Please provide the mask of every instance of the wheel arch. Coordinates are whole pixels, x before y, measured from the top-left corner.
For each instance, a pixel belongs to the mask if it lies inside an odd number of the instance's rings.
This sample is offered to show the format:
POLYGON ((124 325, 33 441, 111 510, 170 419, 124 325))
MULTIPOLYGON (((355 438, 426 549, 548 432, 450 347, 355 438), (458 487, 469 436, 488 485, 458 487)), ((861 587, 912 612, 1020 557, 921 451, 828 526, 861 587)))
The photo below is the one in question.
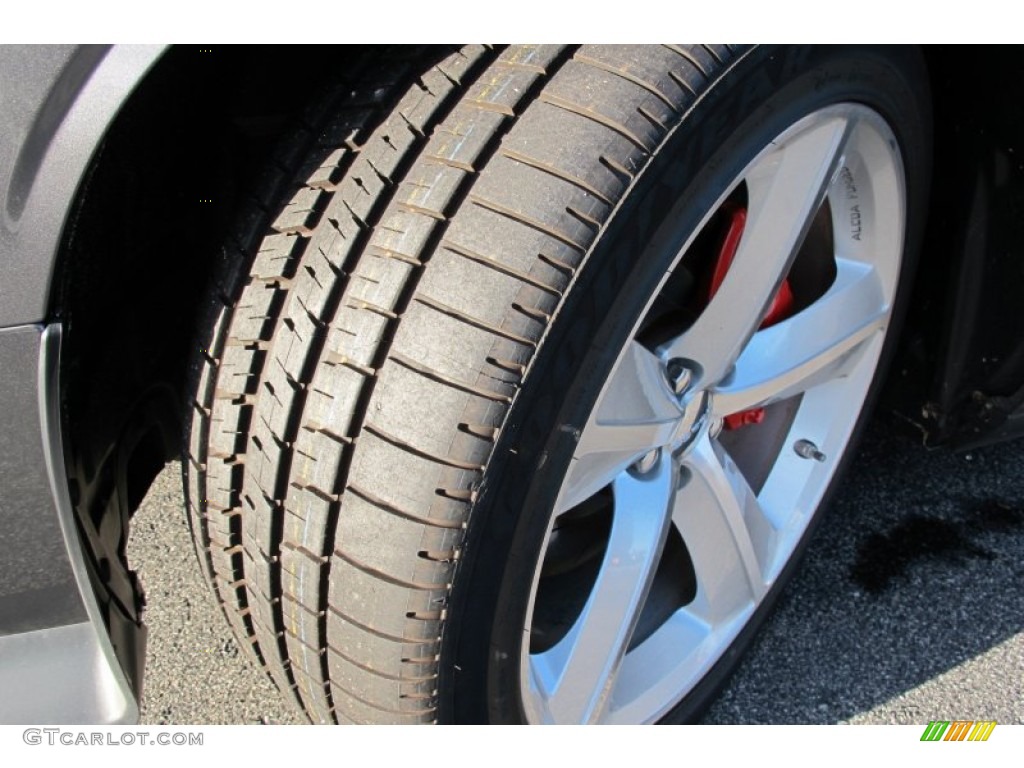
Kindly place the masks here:
POLYGON ((1006 97, 1024 87, 1024 46, 924 46, 934 106, 934 168, 930 210, 922 261, 915 280, 913 299, 898 358, 892 369, 885 407, 927 444, 965 448, 1024 434, 1024 322, 1018 308, 1022 296, 1020 276, 1024 258, 1024 166, 1020 141, 1024 134, 1024 110, 1017 99, 1006 97))
POLYGON ((161 46, 123 46, 85 45, 76 47, 13 47, 3 54, 2 64, 12 67, 18 60, 34 68, 33 76, 17 88, 12 98, 25 101, 30 108, 16 118, 20 124, 6 126, 18 141, 17 151, 9 170, 3 215, 6 248, 18 257, 4 260, 0 277, 8 290, 0 310, 0 327, 39 322, 46 319, 52 281, 61 248, 61 239, 82 184, 94 160, 96 149, 121 108, 161 54, 161 46))
MULTIPOLYGON (((281 47, 272 56, 262 49, 189 46, 140 49, 115 47, 91 53, 99 63, 85 87, 73 99, 72 113, 88 115, 92 132, 74 133, 74 147, 57 147, 72 154, 46 159, 46 165, 63 167, 67 199, 51 207, 64 216, 53 229, 53 245, 36 284, 25 290, 39 299, 32 320, 61 326, 63 333, 59 367, 60 431, 69 491, 91 584, 119 660, 138 694, 141 689, 145 634, 140 622, 144 595, 124 556, 129 519, 165 462, 180 457, 183 398, 199 303, 206 291, 219 248, 238 225, 237 213, 266 163, 270 149, 316 91, 331 80, 331 67, 344 67, 349 51, 337 48, 281 47)), ((35 198, 45 189, 41 174, 32 190, 35 198)))

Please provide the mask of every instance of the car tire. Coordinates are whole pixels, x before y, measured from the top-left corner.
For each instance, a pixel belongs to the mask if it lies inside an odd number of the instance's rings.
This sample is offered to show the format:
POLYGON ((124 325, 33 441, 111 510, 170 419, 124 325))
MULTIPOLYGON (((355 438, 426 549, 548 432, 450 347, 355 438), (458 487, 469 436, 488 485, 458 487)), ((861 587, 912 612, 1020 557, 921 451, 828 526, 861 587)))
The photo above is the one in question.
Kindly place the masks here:
POLYGON ((316 113, 325 141, 308 129, 304 151, 291 151, 298 188, 271 184, 271 221, 254 214, 239 248, 228 255, 199 341, 185 483, 201 558, 235 630, 283 691, 316 722, 647 722, 693 718, 723 681, 779 593, 846 463, 892 346, 923 217, 929 158, 927 83, 919 53, 910 48, 681 46, 479 47, 367 69, 376 79, 316 113))

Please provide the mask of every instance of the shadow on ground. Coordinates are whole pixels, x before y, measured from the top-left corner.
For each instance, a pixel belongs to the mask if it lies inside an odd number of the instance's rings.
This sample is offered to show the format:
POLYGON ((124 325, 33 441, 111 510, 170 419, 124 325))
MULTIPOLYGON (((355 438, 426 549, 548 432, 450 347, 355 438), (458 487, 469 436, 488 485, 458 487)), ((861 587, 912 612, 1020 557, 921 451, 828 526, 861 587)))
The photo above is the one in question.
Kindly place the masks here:
POLYGON ((833 723, 847 720, 877 722, 925 722, 930 719, 983 718, 1009 722, 1024 722, 1024 525, 1024 441, 965 453, 927 452, 873 424, 857 460, 778 609, 721 698, 706 714, 706 723, 833 723), (991 663, 977 658, 993 650, 991 663), (936 678, 947 678, 937 692, 936 678))

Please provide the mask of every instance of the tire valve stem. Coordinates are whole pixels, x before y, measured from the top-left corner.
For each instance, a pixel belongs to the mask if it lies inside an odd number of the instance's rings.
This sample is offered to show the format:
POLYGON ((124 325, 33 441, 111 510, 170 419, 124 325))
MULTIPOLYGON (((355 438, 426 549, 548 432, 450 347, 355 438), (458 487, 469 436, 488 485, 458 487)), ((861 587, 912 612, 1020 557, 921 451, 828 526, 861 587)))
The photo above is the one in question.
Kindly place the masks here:
POLYGON ((796 442, 793 447, 796 454, 805 459, 812 459, 819 462, 824 462, 827 458, 825 454, 819 450, 817 446, 812 442, 805 439, 801 439, 796 442))

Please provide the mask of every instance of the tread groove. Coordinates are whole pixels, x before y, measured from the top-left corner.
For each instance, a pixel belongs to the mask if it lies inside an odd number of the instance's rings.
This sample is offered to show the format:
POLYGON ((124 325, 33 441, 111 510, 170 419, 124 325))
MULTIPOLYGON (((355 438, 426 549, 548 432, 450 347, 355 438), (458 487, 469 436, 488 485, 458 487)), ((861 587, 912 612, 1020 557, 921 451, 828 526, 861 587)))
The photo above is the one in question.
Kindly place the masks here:
POLYGON ((437 371, 404 355, 397 353, 391 353, 390 360, 424 377, 460 391, 498 402, 510 403, 512 398, 508 396, 481 387, 456 380, 437 371))
POLYGON ((381 638, 382 639, 398 643, 423 645, 436 643, 437 639, 412 638, 394 635, 374 628, 359 621, 348 615, 333 605, 328 607, 328 611, 342 620, 367 633, 381 638))
POLYGON ((557 297, 562 296, 561 292, 528 274, 506 265, 496 259, 475 252, 470 249, 457 244, 449 240, 445 240, 440 243, 442 247, 458 255, 532 286, 550 295, 557 297))
POLYGON ((654 85, 620 68, 584 54, 576 54, 575 59, 579 62, 621 78, 642 88, 657 98, 677 116, 681 113, 678 108, 667 95, 654 85))
MULTIPOLYGON (((243 397, 256 391, 255 386, 264 369, 267 356, 263 348, 251 352, 244 370, 224 367, 224 351, 237 323, 255 313, 251 321, 264 324, 256 340, 265 342, 274 336, 265 325, 280 318, 285 297, 293 287, 290 278, 302 257, 294 252, 276 268, 285 270, 284 279, 273 280, 275 293, 270 305, 264 305, 253 292, 266 283, 267 274, 243 276, 245 271, 226 269, 213 293, 219 305, 211 302, 204 325, 215 330, 202 354, 219 362, 199 393, 208 414, 199 412, 191 427, 199 432, 196 441, 186 435, 186 445, 198 445, 199 455, 186 463, 186 496, 202 500, 187 506, 197 508, 194 529, 199 554, 217 599, 239 637, 245 639, 258 663, 281 688, 295 696, 295 703, 303 706, 286 660, 279 659, 278 673, 273 673, 272 662, 258 641, 256 619, 249 605, 241 522, 242 515, 233 515, 229 521, 230 564, 228 569, 229 595, 221 585, 221 568, 207 544, 211 539, 211 525, 206 508, 211 482, 235 501, 239 498, 242 478, 234 469, 243 467, 252 405, 234 400, 222 401, 216 414, 212 394, 220 382, 225 382, 231 391, 236 393, 239 373, 249 382, 242 391, 243 397), (211 425, 216 422, 231 425, 217 434, 230 435, 239 461, 225 467, 229 475, 218 480, 210 476, 202 451, 212 443, 211 425), (247 306, 266 307, 262 312, 246 312, 247 306), (190 477, 187 469, 196 469, 190 477)), ((367 56, 347 73, 354 85, 371 66, 377 71, 390 66, 392 80, 378 80, 386 86, 377 90, 370 102, 365 101, 343 118, 349 125, 349 136, 345 143, 350 145, 386 115, 393 96, 400 93, 412 60, 423 55, 422 49, 415 49, 416 54, 402 53, 403 59, 396 59, 387 52, 371 62, 367 56)), ((235 262, 260 249, 249 245, 275 230, 268 218, 273 203, 259 199, 253 209, 261 213, 232 237, 237 246, 230 250, 235 262)), ((302 161, 316 144, 318 131, 296 127, 280 146, 298 146, 298 151, 278 152, 278 157, 289 157, 288 162, 275 161, 281 171, 294 177, 304 172, 302 161)), ((326 125, 349 89, 343 86, 336 89, 312 125, 326 125)), ((344 152, 334 172, 344 175, 353 165, 359 153, 344 152)), ((325 190, 318 195, 317 208, 322 212, 333 195, 325 190)), ((263 194, 278 195, 274 184, 263 194)), ((327 225, 321 214, 317 219, 327 225)))
POLYGON ((375 704, 356 694, 338 683, 332 682, 333 685, 353 699, 368 707, 387 714, 392 714, 411 717, 420 717, 425 715, 429 715, 436 711, 436 707, 430 707, 412 710, 406 710, 390 708, 375 704))
POLYGON ((347 491, 376 507, 386 512, 419 524, 432 527, 448 529, 462 529, 465 525, 460 521, 448 521, 429 518, 400 509, 377 496, 350 483, 346 488, 347 491))
POLYGON ((477 471, 482 469, 482 465, 461 461, 447 456, 443 457, 416 447, 404 440, 390 434, 371 424, 364 424, 363 430, 396 447, 416 456, 442 465, 470 471, 477 471))
MULTIPOLYGON (((303 341, 302 357, 297 368, 298 375, 286 377, 300 383, 287 403, 278 399, 286 414, 284 433, 280 438, 274 467, 273 496, 276 500, 266 506, 271 522, 269 547, 272 555, 280 550, 283 542, 285 510, 284 504, 295 455, 293 447, 300 430, 311 383, 325 349, 328 334, 322 331, 336 315, 351 281, 351 277, 333 281, 325 295, 320 312, 311 312, 300 294, 296 295, 297 310, 307 317, 315 329, 312 338, 303 341)), ((344 195, 336 195, 335 200, 341 204, 359 227, 359 232, 345 251, 344 263, 365 253, 375 227, 393 204, 402 205, 397 200, 401 185, 384 186, 361 214, 344 195)), ((450 90, 439 95, 417 136, 405 149, 393 172, 396 179, 401 179, 414 164, 418 155, 426 145, 432 129, 457 102, 458 91, 450 90)), ((320 611, 325 611, 329 598, 331 562, 328 556, 334 549, 340 502, 334 501, 328 504, 323 556, 327 558, 320 568, 318 599, 320 611)), ((282 665, 289 661, 289 651, 285 633, 284 607, 279 602, 272 610, 275 631, 279 634, 278 649, 282 665)), ((272 560, 268 568, 271 592, 281 592, 281 564, 272 560)), ((353 303, 360 308, 394 320, 394 313, 365 301, 353 303)), ((350 172, 358 195, 370 195, 369 190, 359 176, 350 172)), ((327 645, 326 614, 318 629, 320 645, 327 645)), ((321 660, 320 677, 326 685, 330 685, 329 669, 325 660, 321 660)), ((366 153, 381 131, 377 129, 363 145, 362 154, 366 153)), ((481 71, 486 67, 487 59, 480 59, 471 68, 481 71)), ((367 390, 371 390, 375 378, 367 377, 367 390)), ((358 425, 351 429, 353 441, 358 435, 358 425)), ((396 110, 407 123, 412 123, 401 110, 396 110)), ((344 487, 344 477, 335 482, 340 487, 344 487)), ((294 677, 288 672, 288 680, 294 684, 294 677)), ((278 357, 283 370, 288 369, 278 357)), ((422 82, 425 92, 431 92, 422 82)))
POLYGON ((419 683, 427 683, 437 679, 438 675, 422 676, 403 676, 386 673, 368 666, 354 659, 334 646, 327 646, 328 653, 333 653, 346 662, 366 672, 387 680, 400 682, 419 683))
POLYGON ((596 198, 607 205, 613 205, 612 200, 592 185, 548 163, 543 162, 523 153, 508 149, 503 149, 501 154, 511 160, 523 164, 573 185, 596 198))
POLYGON ((664 47, 677 54, 688 62, 703 76, 707 78, 709 74, 696 58, 691 53, 681 46, 675 45, 665 45, 664 47))
POLYGON ((529 347, 536 347, 536 342, 505 330, 479 319, 470 316, 456 309, 424 296, 416 296, 415 301, 472 326, 529 347))
POLYGON ((345 553, 341 550, 336 549, 332 554, 356 569, 372 577, 397 586, 418 591, 439 591, 447 589, 447 584, 413 582, 393 576, 381 570, 372 567, 345 553))
POLYGON ((591 110, 581 105, 551 94, 542 97, 542 102, 592 121, 604 126, 626 139, 648 155, 653 150, 641 138, 637 136, 625 126, 614 120, 591 110))
POLYGON ((552 237, 582 254, 585 253, 585 248, 570 237, 559 231, 539 221, 533 219, 517 211, 489 200, 470 194, 469 201, 473 204, 552 237))

